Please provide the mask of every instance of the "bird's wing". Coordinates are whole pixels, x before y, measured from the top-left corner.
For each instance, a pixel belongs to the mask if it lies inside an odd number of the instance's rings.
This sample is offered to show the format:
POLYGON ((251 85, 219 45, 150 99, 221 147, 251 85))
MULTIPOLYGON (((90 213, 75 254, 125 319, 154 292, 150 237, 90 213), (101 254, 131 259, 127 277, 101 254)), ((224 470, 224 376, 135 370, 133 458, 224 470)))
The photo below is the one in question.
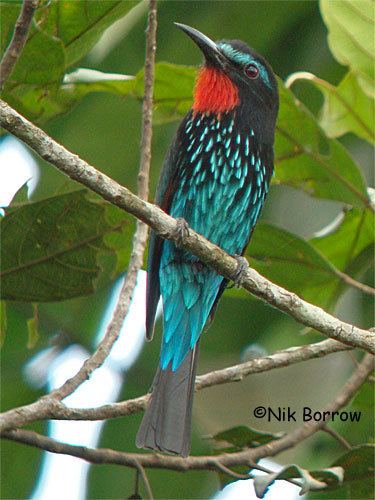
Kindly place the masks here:
MULTIPOLYGON (((152 231, 150 233, 147 270, 146 305, 146 339, 151 340, 153 336, 154 326, 156 311, 160 296, 159 269, 164 240, 152 231)), ((165 160, 163 166, 156 193, 155 203, 168 213, 172 202, 175 191, 175 186, 177 169, 178 151, 178 139, 177 135, 169 150, 165 160)))

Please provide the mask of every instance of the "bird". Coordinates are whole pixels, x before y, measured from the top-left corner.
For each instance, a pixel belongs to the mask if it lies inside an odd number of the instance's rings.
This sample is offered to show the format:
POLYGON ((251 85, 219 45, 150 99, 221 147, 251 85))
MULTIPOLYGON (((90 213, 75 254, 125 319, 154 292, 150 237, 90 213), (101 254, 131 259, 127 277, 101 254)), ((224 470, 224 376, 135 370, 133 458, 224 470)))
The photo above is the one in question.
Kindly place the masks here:
MULTIPOLYGON (((165 212, 178 220, 178 231, 181 237, 191 228, 238 259, 238 279, 243 269, 243 256, 258 219, 268 192, 274 168, 274 136, 279 104, 277 80, 269 63, 241 40, 223 40, 215 42, 196 29, 180 23, 174 24, 193 40, 203 54, 204 61, 197 74, 192 106, 180 124, 165 159, 156 192, 155 201, 165 212)), ((229 281, 173 241, 164 240, 151 230, 147 267, 146 306, 146 337, 152 340, 157 307, 161 295, 163 304, 163 334, 159 365, 151 387, 151 395, 136 438, 137 447, 188 457, 190 450, 193 396, 201 335, 212 321, 219 300, 229 281)))

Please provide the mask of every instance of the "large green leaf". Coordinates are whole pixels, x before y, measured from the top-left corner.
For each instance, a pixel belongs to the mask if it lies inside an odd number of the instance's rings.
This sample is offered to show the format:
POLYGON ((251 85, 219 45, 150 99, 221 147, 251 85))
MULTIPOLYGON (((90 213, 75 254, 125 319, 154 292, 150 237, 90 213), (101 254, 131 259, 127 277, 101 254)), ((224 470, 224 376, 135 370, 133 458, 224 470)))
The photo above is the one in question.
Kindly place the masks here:
POLYGON ((123 16, 136 5, 137 0, 81 0, 77 1, 67 0, 58 0, 52 2, 44 8, 40 9, 36 18, 43 30, 49 34, 60 39, 64 46, 66 54, 66 63, 68 67, 76 62, 89 52, 105 30, 114 22, 123 16))
POLYGON ((87 69, 81 69, 69 74, 65 75, 63 82, 59 87, 51 85, 45 87, 22 85, 15 87, 9 95, 8 100, 9 104, 17 108, 20 112, 37 122, 42 123, 56 116, 67 112, 81 99, 86 95, 95 92, 106 92, 124 96, 128 95, 133 88, 132 77, 119 74, 109 74, 87 69))
MULTIPOLYGON (((42 87, 21 85, 14 88, 7 98, 9 103, 31 119, 40 122, 44 122, 58 115, 69 111, 77 102, 90 93, 111 93, 122 97, 129 96, 141 101, 143 97, 143 84, 144 70, 139 71, 135 77, 117 74, 109 74, 82 68, 72 73, 66 75, 63 82, 58 88, 52 85, 42 87)), ((192 99, 192 94, 197 68, 181 66, 162 62, 155 65, 154 101, 155 111, 154 123, 160 123, 178 119, 189 110, 192 99)))
MULTIPOLYGON (((3 299, 33 302, 62 300, 92 293, 99 273, 98 257, 101 251, 111 248, 118 250, 121 244, 130 254, 130 234, 133 228, 130 217, 118 209, 107 204, 97 203, 87 200, 84 190, 53 197, 39 202, 26 204, 10 210, 8 215, 1 222, 1 274, 2 284, 1 295, 3 299)), ((122 264, 127 260, 122 253, 122 264)))
POLYGON ((359 84, 369 97, 374 96, 374 78, 375 62, 374 51, 375 47, 374 42, 374 31, 375 27, 374 4, 372 0, 342 0, 338 1, 326 0, 320 0, 320 7, 323 19, 329 30, 328 41, 331 50, 336 59, 342 64, 349 66, 358 79, 359 84))
POLYGON ((342 467, 345 472, 345 481, 348 481, 360 479, 372 478, 374 470, 374 458, 375 446, 371 444, 364 444, 353 448, 337 459, 332 465, 332 467, 342 467))
MULTIPOLYGON (((57 86, 62 77, 66 63, 66 56, 63 44, 59 38, 51 36, 42 29, 42 26, 38 26, 34 23, 31 28, 28 40, 5 86, 3 96, 6 100, 11 88, 24 84, 43 86, 47 84, 53 84, 57 86)), ((21 2, 16 2, 2 1, 0 5, 1 14, 0 19, 1 43, 0 59, 10 41, 21 6, 21 2)))
MULTIPOLYGON (((28 40, 4 89, 3 98, 29 118, 41 122, 68 110, 77 100, 68 89, 66 93, 61 86, 66 69, 86 54, 93 46, 107 27, 127 13, 136 3, 135 1, 111 0, 89 0, 71 1, 52 0, 41 4, 35 15, 35 22, 31 28, 28 40)), ((20 10, 20 2, 1 1, 1 8, 0 24, 1 32, 1 50, 0 57, 5 50, 10 40, 16 20, 20 10)))
POLYGON ((375 116, 374 105, 374 100, 366 95, 360 87, 356 78, 350 71, 336 87, 310 73, 302 72, 293 74, 290 78, 293 82, 297 80, 304 80, 312 83, 324 94, 324 104, 320 113, 320 125, 329 137, 339 137, 349 132, 351 132, 371 143, 374 143, 374 122, 375 116))
POLYGON ((246 252, 250 265, 273 282, 285 288, 318 305, 327 306, 327 298, 324 292, 328 286, 337 285, 339 279, 335 268, 326 257, 307 241, 287 231, 265 223, 259 222, 246 252))
POLYGON ((276 171, 275 182, 289 185, 304 190, 309 194, 321 198, 326 198, 343 202, 355 206, 366 206, 370 203, 367 195, 365 183, 362 174, 346 149, 336 140, 327 138, 314 117, 294 96, 291 91, 280 83, 280 108, 277 126, 275 145, 275 157, 276 171))

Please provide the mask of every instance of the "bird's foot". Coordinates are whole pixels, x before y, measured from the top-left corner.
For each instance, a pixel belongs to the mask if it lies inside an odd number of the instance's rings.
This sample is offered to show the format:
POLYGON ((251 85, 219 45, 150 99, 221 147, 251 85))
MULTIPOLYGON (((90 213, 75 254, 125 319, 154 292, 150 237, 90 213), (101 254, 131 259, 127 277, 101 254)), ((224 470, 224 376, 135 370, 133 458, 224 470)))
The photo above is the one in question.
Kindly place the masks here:
POLYGON ((243 256, 235 254, 232 256, 236 259, 237 263, 237 268, 233 276, 232 277, 232 281, 234 282, 235 286, 240 287, 243 283, 246 277, 246 273, 249 268, 249 263, 243 256))
POLYGON ((183 245, 185 239, 189 234, 189 226, 187 222, 184 218, 176 218, 177 225, 176 226, 174 234, 176 238, 175 243, 177 247, 179 247, 183 245))

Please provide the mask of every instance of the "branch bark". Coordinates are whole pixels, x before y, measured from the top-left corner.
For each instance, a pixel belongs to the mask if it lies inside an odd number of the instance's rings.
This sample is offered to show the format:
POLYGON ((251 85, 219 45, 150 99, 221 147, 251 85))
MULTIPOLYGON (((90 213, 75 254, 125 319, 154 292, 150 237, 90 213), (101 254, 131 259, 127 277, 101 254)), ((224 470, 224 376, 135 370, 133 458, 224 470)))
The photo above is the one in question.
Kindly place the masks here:
MULTIPOLYGON (((0 415, 0 431, 25 425, 38 420, 52 419, 61 420, 98 420, 122 417, 137 413, 143 410, 149 398, 147 394, 134 399, 95 408, 69 408, 59 401, 47 395, 34 403, 10 410, 0 415)), ((237 365, 208 373, 196 378, 195 390, 197 391, 217 385, 228 383, 237 382, 250 375, 288 366, 311 359, 350 349, 350 347, 336 341, 329 339, 317 343, 286 349, 269 356, 256 359, 237 365)))
MULTIPOLYGON (((226 453, 209 456, 193 456, 186 458, 157 454, 124 453, 109 449, 93 449, 61 443, 32 431, 24 430, 9 430, 2 433, 3 438, 36 447, 54 453, 65 454, 77 457, 96 464, 116 464, 136 468, 140 465, 146 468, 168 469, 183 472, 190 470, 213 470, 240 465, 252 466, 255 461, 265 457, 274 456, 283 451, 295 446, 323 428, 327 421, 321 420, 316 422, 307 423, 279 439, 265 445, 233 453, 226 453)), ((374 369, 374 359, 372 355, 366 354, 363 360, 330 405, 324 410, 331 413, 340 410, 349 402, 374 369)))
POLYGON ((39 0, 24 0, 21 9, 19 16, 15 25, 15 29, 12 38, 8 47, 4 54, 4 55, 0 64, 0 91, 2 90, 5 83, 9 77, 25 45, 35 11, 39 5, 39 0))
MULTIPOLYGON (((112 179, 100 172, 80 158, 67 150, 9 106, 4 101, 0 101, 0 124, 9 132, 13 134, 27 144, 44 159, 49 162, 72 179, 79 182, 98 194, 103 198, 135 216, 153 228, 161 237, 177 241, 178 237, 176 221, 159 208, 139 198, 126 188, 121 186, 112 179)), ((327 336, 351 346, 361 348, 375 354, 375 337, 372 332, 361 329, 339 320, 318 307, 308 303, 292 293, 274 284, 262 276, 253 269, 249 269, 244 275, 242 286, 247 290, 280 310, 285 312, 304 325, 315 329, 327 336)), ((199 257, 204 262, 226 278, 231 279, 235 274, 238 265, 237 260, 189 228, 188 234, 182 243, 182 247, 199 257)))

